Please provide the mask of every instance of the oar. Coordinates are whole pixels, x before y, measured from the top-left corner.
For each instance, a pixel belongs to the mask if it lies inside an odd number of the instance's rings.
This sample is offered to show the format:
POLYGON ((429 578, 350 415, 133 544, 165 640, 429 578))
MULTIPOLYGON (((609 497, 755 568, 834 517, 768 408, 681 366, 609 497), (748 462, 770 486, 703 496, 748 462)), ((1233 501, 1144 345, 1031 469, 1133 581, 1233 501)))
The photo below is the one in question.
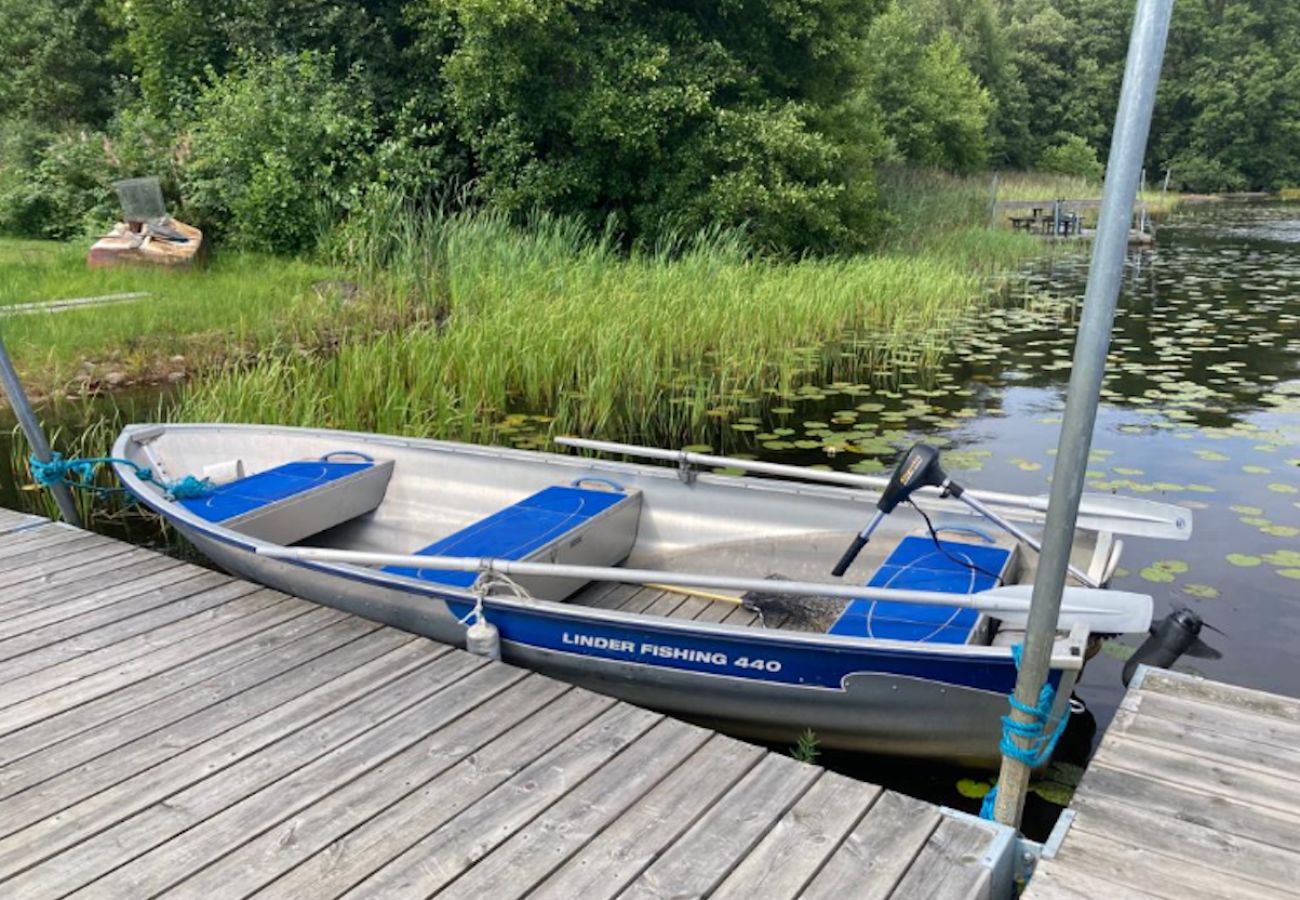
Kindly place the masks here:
MULTIPOLYGON (((1083 495, 1079 512, 1079 526, 1094 530, 1161 539, 1187 540, 1192 532, 1192 512, 1184 507, 1135 498, 1091 493, 1083 495)), ((554 439, 555 443, 571 447, 706 467, 729 467, 770 475, 853 487, 882 489, 888 485, 889 478, 832 471, 676 450, 561 436, 554 439)), ((1043 495, 1034 496, 969 489, 966 494, 978 501, 1039 512, 1047 511, 1048 497, 1043 495)), ((937 489, 923 488, 920 493, 937 495, 937 489)))
MULTIPOLYGON (((400 567, 426 571, 443 570, 501 574, 509 576, 543 576, 636 584, 678 585, 693 588, 743 591, 841 599, 872 599, 974 609, 992 614, 1015 627, 1023 625, 1029 610, 1032 585, 1005 586, 970 595, 820 583, 720 576, 690 573, 505 560, 492 558, 431 556, 379 553, 325 548, 257 546, 257 554, 279 559, 400 567)), ((1066 587, 1058 626, 1066 630, 1079 621, 1095 634, 1145 633, 1151 625, 1153 602, 1151 596, 1108 590, 1066 587)))

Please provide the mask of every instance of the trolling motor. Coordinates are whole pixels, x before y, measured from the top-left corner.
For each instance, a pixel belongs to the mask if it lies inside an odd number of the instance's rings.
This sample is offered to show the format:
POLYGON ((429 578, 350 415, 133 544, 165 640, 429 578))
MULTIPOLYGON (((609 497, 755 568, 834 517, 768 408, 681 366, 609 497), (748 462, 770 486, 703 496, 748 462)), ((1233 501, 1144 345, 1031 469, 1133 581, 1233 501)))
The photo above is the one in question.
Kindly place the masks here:
POLYGON ((841 578, 868 542, 874 531, 888 514, 901 502, 905 500, 917 489, 924 486, 938 487, 960 498, 962 488, 954 485, 939 465, 939 453, 935 448, 924 444, 915 444, 896 466, 886 487, 878 500, 876 512, 866 526, 854 539, 832 571, 833 576, 841 578))
MULTIPOLYGON (((960 500, 972 509, 1020 541, 1041 553, 1041 543, 1017 526, 997 514, 980 501, 965 493, 965 489, 950 478, 939 465, 939 451, 933 447, 919 442, 907 452, 897 465, 877 504, 877 510, 866 526, 854 539, 832 571, 832 576, 841 577, 847 571, 884 518, 918 489, 927 486, 939 488, 942 497, 952 497, 960 500)), ((1070 563, 1068 570, 1079 582, 1090 588, 1098 588, 1099 584, 1070 563)))
POLYGON ((1185 607, 1175 611, 1165 618, 1152 624, 1147 638, 1123 667, 1122 678, 1124 685, 1128 685, 1139 664, 1160 668, 1168 668, 1183 655, 1207 659, 1218 659, 1222 656, 1221 652, 1206 644, 1199 636, 1203 628, 1218 630, 1204 622, 1198 614, 1185 607))

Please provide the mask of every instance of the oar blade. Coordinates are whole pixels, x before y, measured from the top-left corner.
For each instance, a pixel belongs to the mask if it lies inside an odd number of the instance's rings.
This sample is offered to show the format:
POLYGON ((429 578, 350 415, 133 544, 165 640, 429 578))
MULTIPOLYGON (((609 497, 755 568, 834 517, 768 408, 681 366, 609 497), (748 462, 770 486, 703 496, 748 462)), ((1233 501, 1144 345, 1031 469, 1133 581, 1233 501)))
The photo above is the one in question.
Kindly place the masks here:
POLYGON ((1077 524, 1081 528, 1155 539, 1174 540, 1189 540, 1192 534, 1192 512, 1185 507, 1127 496, 1087 493, 1081 499, 1077 524))
MULTIPOLYGON (((1146 633, 1151 626, 1154 604, 1150 595, 1104 589, 1067 587, 1062 598, 1059 627, 1065 630, 1082 621, 1093 634, 1146 633)), ((1003 622, 1012 627, 1023 627, 1026 623, 1031 602, 1033 585, 1011 585, 983 592, 975 596, 1000 602, 1007 601, 1021 607, 1012 611, 995 613, 1003 622)))

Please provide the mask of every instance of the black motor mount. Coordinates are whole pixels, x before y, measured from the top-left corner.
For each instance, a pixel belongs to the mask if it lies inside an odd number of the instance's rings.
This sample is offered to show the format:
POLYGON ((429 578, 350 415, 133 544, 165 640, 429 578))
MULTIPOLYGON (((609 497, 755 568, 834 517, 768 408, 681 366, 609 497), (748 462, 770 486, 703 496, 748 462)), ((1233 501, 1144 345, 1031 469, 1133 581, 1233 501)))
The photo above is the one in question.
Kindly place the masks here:
POLYGON ((1122 673, 1123 684, 1128 685, 1138 665, 1147 665, 1159 668, 1169 668, 1183 655, 1217 660, 1223 654, 1203 642, 1199 636, 1203 628, 1207 627, 1199 615, 1190 609, 1182 608, 1175 611, 1165 618, 1154 623, 1151 627, 1149 636, 1126 663, 1122 673))

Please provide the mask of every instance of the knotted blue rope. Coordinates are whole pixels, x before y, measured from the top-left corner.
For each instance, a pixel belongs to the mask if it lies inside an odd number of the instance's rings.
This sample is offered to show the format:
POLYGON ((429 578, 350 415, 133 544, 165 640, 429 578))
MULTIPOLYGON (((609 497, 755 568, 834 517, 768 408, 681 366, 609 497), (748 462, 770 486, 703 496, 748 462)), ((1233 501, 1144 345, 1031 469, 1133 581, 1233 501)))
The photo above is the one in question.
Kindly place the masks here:
POLYGON ((95 474, 98 467, 104 464, 115 464, 131 468, 142 481, 155 484, 162 489, 166 496, 176 500, 200 497, 211 491, 213 486, 210 480, 188 475, 174 482, 168 482, 156 478, 151 470, 131 460, 112 457, 93 457, 77 459, 65 459, 60 453, 54 452, 48 462, 42 462, 34 456, 29 457, 29 466, 36 483, 46 487, 59 483, 104 495, 119 492, 124 488, 99 486, 94 483, 95 474))
MULTIPOLYGON (((1003 733, 999 746, 1001 754, 1034 769, 1049 760, 1068 722, 1070 712, 1068 704, 1049 733, 1047 727, 1055 700, 1055 689, 1045 681, 1040 690, 1037 703, 1032 706, 1022 703, 1012 694, 1007 697, 1012 709, 1032 716, 1032 721, 1025 723, 1017 721, 1010 715, 1002 716, 1003 733), (1025 747, 1017 743, 1017 739, 1026 741, 1025 747)), ((994 785, 984 797, 980 812, 981 819, 993 820, 998 786, 994 785)), ((1011 646, 1012 657, 1019 673, 1023 649, 1021 644, 1011 646)))

